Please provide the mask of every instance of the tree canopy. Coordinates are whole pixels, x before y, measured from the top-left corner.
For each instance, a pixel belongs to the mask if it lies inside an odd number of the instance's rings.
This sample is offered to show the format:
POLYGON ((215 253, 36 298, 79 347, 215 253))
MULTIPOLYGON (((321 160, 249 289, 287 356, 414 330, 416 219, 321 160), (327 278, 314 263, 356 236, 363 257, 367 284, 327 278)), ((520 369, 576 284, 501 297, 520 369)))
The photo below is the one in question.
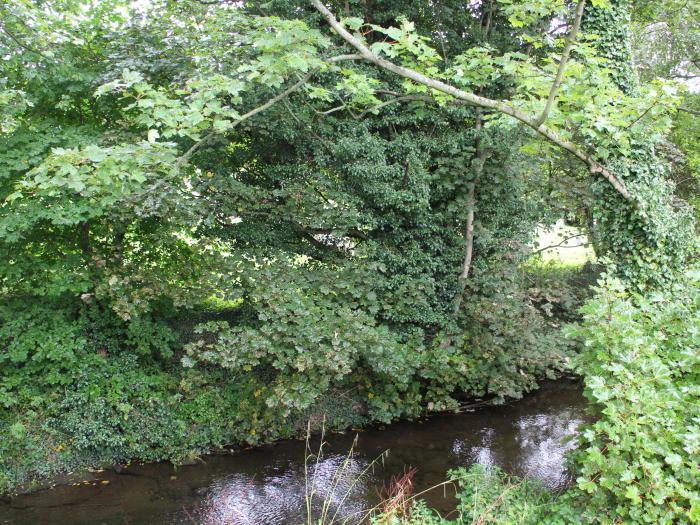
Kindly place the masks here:
MULTIPOLYGON (((677 80, 698 74, 693 5, 635 3, 622 0, 539 1, 299 0, 241 1, 20 0, 0 7, 0 292, 4 298, 0 315, 0 403, 4 421, 19 437, 30 424, 15 415, 30 405, 36 418, 58 397, 56 386, 89 384, 86 374, 109 368, 94 384, 111 374, 148 385, 163 402, 154 410, 174 411, 184 427, 200 429, 204 402, 191 391, 224 389, 241 417, 220 434, 198 434, 178 449, 204 448, 216 440, 258 441, 283 435, 280 419, 307 413, 334 392, 352 391, 373 421, 455 407, 463 397, 514 398, 567 367, 577 340, 564 338, 552 310, 564 300, 537 295, 525 267, 537 230, 567 215, 583 226, 600 260, 628 293, 654 293, 678 282, 697 253, 692 203, 697 197, 697 102, 677 80), (196 397, 183 416, 176 402, 196 397), (139 366, 159 370, 143 380, 139 366), (658 46, 673 41, 668 54, 658 53, 658 46)), ((126 387, 116 386, 102 415, 114 429, 137 404, 126 387)), ((76 410, 95 389, 87 386, 67 402, 76 410)), ((49 432, 66 433, 77 420, 59 420, 49 432)), ((168 455, 155 446, 137 453, 153 458, 168 455)))

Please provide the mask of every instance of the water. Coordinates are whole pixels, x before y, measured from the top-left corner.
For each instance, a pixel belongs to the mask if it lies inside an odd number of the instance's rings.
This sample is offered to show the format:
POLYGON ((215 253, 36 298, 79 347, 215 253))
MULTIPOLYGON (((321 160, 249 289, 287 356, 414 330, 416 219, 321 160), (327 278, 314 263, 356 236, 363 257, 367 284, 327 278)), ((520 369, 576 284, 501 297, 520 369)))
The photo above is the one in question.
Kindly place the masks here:
MULTIPOLYGON (((381 490, 392 476, 402 474, 408 466, 418 468, 413 480, 416 493, 444 481, 447 469, 474 464, 497 465, 511 473, 539 479, 547 486, 555 490, 564 488, 571 480, 565 465, 565 453, 574 447, 577 428, 586 418, 585 403, 577 382, 558 381, 545 384, 539 391, 509 405, 484 409, 472 413, 436 416, 422 422, 401 422, 379 429, 327 436, 323 457, 318 463, 308 465, 309 473, 305 476, 304 441, 287 441, 226 456, 206 457, 201 464, 175 469, 167 463, 133 466, 119 474, 111 470, 95 474, 89 485, 65 486, 14 498, 0 504, 0 524, 37 525, 178 525, 183 524, 212 525, 299 525, 304 522, 306 479, 314 479, 318 496, 314 501, 316 512, 320 511, 322 500, 330 501, 331 514, 350 518, 350 523, 357 523, 365 510, 377 502, 381 490), (348 460, 347 453, 357 435, 355 454, 348 460)), ((442 488, 428 492, 424 497, 430 505, 445 513, 454 507, 454 497, 442 488)), ((312 443, 312 450, 317 451, 317 441, 312 443)))

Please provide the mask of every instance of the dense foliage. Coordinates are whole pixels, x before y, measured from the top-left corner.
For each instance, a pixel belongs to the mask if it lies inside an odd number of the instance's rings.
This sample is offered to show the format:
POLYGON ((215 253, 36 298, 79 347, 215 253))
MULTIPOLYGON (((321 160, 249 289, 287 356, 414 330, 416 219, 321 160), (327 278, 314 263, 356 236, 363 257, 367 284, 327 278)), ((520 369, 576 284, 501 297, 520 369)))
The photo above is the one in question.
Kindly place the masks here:
MULTIPOLYGON (((570 503, 592 516, 668 522, 696 519, 696 467, 680 441, 697 430, 683 427, 681 410, 697 396, 697 289, 680 277, 696 253, 691 207, 675 195, 670 178, 697 167, 690 123, 674 112, 680 103, 695 104, 677 85, 658 79, 637 83, 630 60, 629 2, 594 0, 586 8, 559 1, 441 2, 438 8, 416 0, 335 1, 329 14, 321 3, 298 0, 228 3, 24 0, 0 6, 0 323, 0 467, 0 492, 77 467, 135 460, 188 460, 213 448, 266 441, 298 434, 326 417, 335 428, 453 408, 464 398, 514 399, 566 368, 581 341, 592 349, 579 366, 604 416, 586 435, 579 489, 593 495, 570 503), (527 264, 536 230, 564 215, 582 222, 615 278, 589 306, 580 337, 565 340, 560 329, 588 294, 584 288, 527 264), (640 378, 650 369, 668 374, 615 389, 610 377, 640 378), (664 403, 668 436, 646 427, 664 403), (682 153, 665 152, 668 136, 682 153)), ((508 503, 516 523, 548 496, 529 488, 508 503)), ((465 481, 465 500, 476 496, 484 506, 503 479, 497 473, 478 496, 465 481)), ((679 182, 682 197, 697 199, 697 185, 679 182)))
MULTIPOLYGON (((637 282, 644 290, 651 283, 670 282, 678 271, 682 271, 692 249, 695 234, 691 222, 690 208, 674 203, 673 186, 668 180, 669 163, 657 155, 654 149, 661 137, 640 129, 629 143, 611 147, 609 161, 621 178, 634 187, 639 199, 634 206, 621 206, 619 195, 600 185, 594 191, 601 193, 595 207, 601 227, 601 240, 605 251, 617 261, 616 268, 628 282, 637 282)), ((584 28, 599 36, 593 44, 598 50, 598 54, 608 59, 613 81, 622 93, 636 93, 639 89, 630 55, 629 2, 613 0, 607 8, 590 8, 584 18, 584 28)))
MULTIPOLYGON (((521 264, 538 223, 556 218, 543 190, 537 164, 517 149, 531 138, 513 127, 485 127, 472 107, 441 108, 422 101, 386 105, 366 84, 402 90, 402 83, 388 77, 371 80, 367 66, 338 67, 323 61, 330 42, 310 9, 300 21, 287 2, 235 10, 197 4, 153 3, 142 9, 123 10, 116 0, 83 9, 79 2, 43 9, 27 2, 3 7, 3 139, 0 155, 0 285, 5 302, 0 313, 2 426, 11 438, 3 446, 3 491, 25 481, 88 464, 161 459, 178 461, 227 444, 256 443, 298 433, 324 407, 332 424, 344 426, 454 407, 462 397, 514 398, 535 387, 537 379, 566 367, 569 350, 551 317, 551 302, 533 289, 521 264), (473 259, 468 282, 459 278, 464 256, 465 207, 475 208, 473 259), (296 80, 315 71, 314 83, 296 80), (206 31, 180 21, 196 19, 206 31), (334 99, 343 107, 328 111, 334 99), (232 36, 242 45, 227 46, 232 36)), ((456 55, 480 41, 504 52, 518 46, 502 15, 455 8, 430 14, 408 1, 388 12, 376 5, 364 14, 387 26, 410 14, 428 34, 444 28, 461 37, 443 43, 443 52, 456 55)), ((507 89, 499 79, 483 86, 484 92, 507 89)))
POLYGON ((585 352, 579 357, 581 370, 586 373, 586 394, 593 403, 600 407, 600 420, 582 434, 582 446, 576 458, 581 467, 577 483, 588 514, 600 521, 620 519, 636 523, 692 523, 700 521, 700 472, 697 458, 700 452, 700 312, 700 274, 693 268, 682 283, 665 292, 642 296, 627 294, 619 281, 610 280, 584 308, 585 321, 574 333, 585 340, 585 352))
POLYGON ((583 323, 571 329, 571 336, 582 338, 585 350, 577 358, 579 370, 586 375, 586 393, 599 419, 582 432, 580 449, 574 455, 578 476, 575 487, 557 497, 532 481, 511 479, 497 470, 488 471, 477 465, 468 471, 452 472, 449 477, 460 485, 458 518, 443 519, 420 503, 415 503, 408 514, 382 516, 378 523, 430 524, 467 523, 518 524, 615 523, 683 524, 700 522, 700 475, 697 459, 700 452, 700 356, 697 351, 700 344, 700 275, 695 267, 687 273, 682 283, 665 292, 644 296, 627 292, 618 279, 607 277, 601 281, 596 297, 585 304, 583 323))

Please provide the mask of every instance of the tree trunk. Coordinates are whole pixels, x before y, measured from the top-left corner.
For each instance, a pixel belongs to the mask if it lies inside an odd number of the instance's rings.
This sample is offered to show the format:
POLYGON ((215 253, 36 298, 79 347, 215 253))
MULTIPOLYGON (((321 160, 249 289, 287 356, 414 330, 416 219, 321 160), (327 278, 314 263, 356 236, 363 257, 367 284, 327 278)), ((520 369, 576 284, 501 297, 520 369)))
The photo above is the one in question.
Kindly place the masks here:
MULTIPOLYGON (((481 108, 476 108, 476 116, 475 129, 477 133, 475 141, 475 156, 473 160, 473 180, 469 183, 467 213, 465 229, 465 253, 459 280, 458 289, 454 301, 452 314, 455 318, 460 310, 471 269, 473 255, 474 233, 475 210, 476 204, 476 188, 483 172, 484 164, 487 157, 480 135, 482 128, 482 115, 481 108)), ((452 343, 453 335, 448 335, 441 341, 440 348, 446 348, 452 343)))
POLYGON ((473 255, 474 228, 474 224, 476 201, 476 187, 481 177, 486 157, 486 151, 482 143, 480 135, 482 128, 482 122, 481 109, 476 107, 476 118, 475 129, 477 133, 475 144, 474 174, 473 181, 469 184, 468 197, 468 204, 465 231, 465 254, 463 262, 462 269, 459 279, 460 283, 453 310, 454 316, 458 313, 461 305, 466 284, 470 273, 473 255))

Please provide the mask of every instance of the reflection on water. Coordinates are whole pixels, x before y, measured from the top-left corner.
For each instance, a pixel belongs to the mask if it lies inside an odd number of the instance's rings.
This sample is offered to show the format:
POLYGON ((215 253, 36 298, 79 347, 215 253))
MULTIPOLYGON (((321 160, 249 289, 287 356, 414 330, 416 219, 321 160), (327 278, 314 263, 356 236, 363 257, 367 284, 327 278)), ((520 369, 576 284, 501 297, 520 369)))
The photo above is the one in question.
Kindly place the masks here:
MULTIPOLYGON (((317 516, 325 512, 327 517, 348 518, 350 523, 358 523, 368 508, 375 504, 381 487, 409 466, 418 467, 413 482, 417 492, 443 482, 448 469, 477 462, 488 466, 496 465, 514 474, 536 478, 553 489, 563 488, 569 481, 564 455, 574 447, 577 426, 585 419, 585 403, 576 383, 562 381, 547 384, 536 393, 508 406, 491 408, 467 414, 438 416, 423 422, 401 422, 380 430, 371 430, 358 434, 354 456, 347 458, 356 434, 330 436, 320 461, 304 466, 305 446, 303 441, 290 441, 242 452, 232 456, 207 457, 204 463, 175 470, 168 463, 135 466, 120 474, 110 471, 101 473, 99 479, 110 483, 77 487, 65 486, 0 503, 0 523, 63 525, 95 524, 168 525, 192 524, 203 525, 298 525, 306 520, 306 493, 310 494, 312 512, 317 516)), ((441 489, 425 494, 429 504, 444 512, 453 509, 454 499, 441 489)), ((311 443, 315 451, 319 443, 311 443)))
POLYGON ((564 488, 570 481, 569 473, 566 467, 565 455, 576 446, 575 436, 577 427, 582 423, 584 415, 581 405, 559 411, 520 417, 513 421, 509 432, 504 432, 491 426, 480 429, 475 439, 471 436, 453 441, 452 452, 461 464, 479 463, 486 466, 498 466, 518 475, 541 480, 544 485, 553 489, 564 488))
MULTIPOLYGON (((308 466, 308 474, 304 473, 303 465, 289 464, 284 468, 267 475, 262 483, 256 483, 254 478, 236 474, 215 480, 201 505, 196 505, 194 511, 182 510, 186 522, 201 524, 236 524, 267 525, 292 523, 299 525, 305 514, 299 511, 306 509, 307 500, 314 515, 359 522, 366 513, 366 485, 362 482, 368 463, 365 459, 347 455, 328 454, 308 466)), ((174 519, 164 521, 170 523, 179 521, 174 519)))
POLYGON ((521 471, 524 476, 541 479, 548 486, 554 488, 563 487, 570 481, 565 464, 565 454, 574 448, 576 444, 572 438, 575 434, 576 429, 581 422, 572 411, 562 411, 561 413, 546 415, 542 414, 532 417, 519 419, 516 424, 518 430, 517 441, 522 451, 521 471))

